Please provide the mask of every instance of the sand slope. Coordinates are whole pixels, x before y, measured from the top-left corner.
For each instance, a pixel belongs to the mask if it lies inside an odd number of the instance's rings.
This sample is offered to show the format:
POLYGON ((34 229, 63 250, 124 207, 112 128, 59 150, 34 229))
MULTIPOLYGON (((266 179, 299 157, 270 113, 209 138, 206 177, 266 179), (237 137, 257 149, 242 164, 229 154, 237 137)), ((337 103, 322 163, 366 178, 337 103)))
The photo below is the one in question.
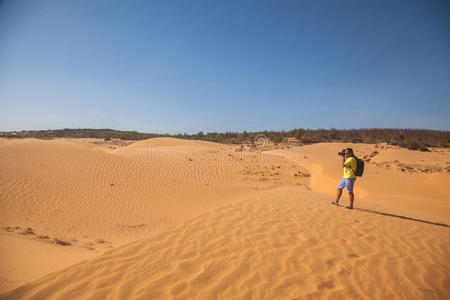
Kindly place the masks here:
POLYGON ((450 154, 449 150, 440 150, 429 152, 413 151, 383 144, 377 145, 363 144, 324 143, 292 148, 288 150, 279 150, 269 151, 269 153, 286 156, 300 164, 311 171, 311 189, 332 195, 336 194, 336 187, 342 174, 341 159, 337 154, 343 148, 352 147, 359 158, 366 159, 364 176, 356 180, 355 191, 357 199, 363 199, 382 204, 384 207, 395 208, 401 208, 409 213, 418 213, 441 217, 445 220, 450 218, 450 154), (308 159, 300 159, 306 156, 308 159))
POLYGON ((188 141, 169 138, 156 138, 130 144, 118 142, 112 145, 97 140, 0 140, 0 258, 3 262, 0 269, 0 291, 6 299, 74 299, 224 298, 284 299, 307 298, 449 298, 450 197, 448 167, 450 155, 448 151, 440 150, 426 153, 379 145, 329 143, 260 152, 249 149, 237 153, 238 147, 199 141, 188 141), (355 211, 329 205, 342 172, 336 152, 351 145, 359 157, 367 159, 365 176, 357 180, 355 211), (62 247, 61 242, 71 243, 62 247))
POLYGON ((251 195, 242 200, 197 217, 171 230, 156 234, 149 238, 111 251, 93 260, 87 261, 20 288, 7 295, 5 299, 66 299, 70 298, 87 299, 166 299, 227 299, 231 298, 254 299, 280 299, 345 297, 374 299, 397 298, 449 298, 449 237, 448 228, 360 211, 350 212, 342 208, 330 206, 327 197, 293 187, 285 187, 251 195))
MULTIPOLYGON (((133 240, 149 232, 169 227, 202 211, 221 203, 221 196, 239 191, 240 185, 234 178, 239 175, 237 170, 224 164, 206 164, 198 163, 193 160, 188 163, 181 159, 170 161, 165 151, 155 151, 155 161, 151 163, 142 163, 137 155, 131 158, 125 150, 125 155, 106 153, 65 140, 40 141, 32 140, 26 143, 0 147, 2 210, 2 225, 6 226, 26 228, 30 227, 37 233, 55 236, 69 241, 88 235, 86 242, 98 239, 121 243, 133 240)), ((195 160, 199 151, 190 153, 195 160)))
MULTIPOLYGON (((6 291, 68 265, 57 265, 50 263, 55 268, 38 268, 39 264, 25 265, 17 255, 12 255, 10 242, 12 237, 29 245, 33 242, 40 244, 53 245, 57 241, 70 243, 69 247, 77 250, 71 252, 56 244, 61 250, 58 255, 65 255, 68 262, 76 262, 85 259, 87 255, 98 255, 109 249, 146 237, 151 233, 170 228, 185 220, 234 200, 236 196, 248 191, 280 185, 281 167, 276 169, 278 174, 271 177, 278 180, 265 180, 276 166, 271 164, 258 166, 253 154, 246 155, 247 162, 242 161, 231 148, 223 145, 199 141, 188 141, 169 138, 156 138, 113 149, 106 147, 101 143, 95 144, 90 141, 64 139, 48 140, 25 139, 21 140, 0 140, 0 223, 1 229, 0 242, 5 246, 0 249, 0 258, 14 263, 4 264, 0 271, 0 291, 6 291), (79 249, 88 252, 80 254, 79 249), (5 234, 9 238, 3 240, 5 234)), ((30 260, 49 261, 54 257, 54 252, 40 251, 30 260)))

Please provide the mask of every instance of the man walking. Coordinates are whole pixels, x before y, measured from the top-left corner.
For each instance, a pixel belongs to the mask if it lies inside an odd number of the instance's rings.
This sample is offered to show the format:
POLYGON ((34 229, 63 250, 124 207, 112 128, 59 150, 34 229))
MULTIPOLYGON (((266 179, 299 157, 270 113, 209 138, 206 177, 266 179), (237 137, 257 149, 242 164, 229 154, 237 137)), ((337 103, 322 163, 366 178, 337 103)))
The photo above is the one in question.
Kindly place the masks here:
POLYGON ((338 154, 343 156, 343 161, 344 175, 337 188, 337 192, 336 199, 332 204, 339 205, 339 201, 342 194, 342 189, 347 186, 347 191, 349 195, 350 205, 345 208, 353 209, 354 200, 354 196, 353 189, 356 178, 355 172, 357 168, 357 162, 353 152, 352 148, 346 148, 343 153, 338 154))

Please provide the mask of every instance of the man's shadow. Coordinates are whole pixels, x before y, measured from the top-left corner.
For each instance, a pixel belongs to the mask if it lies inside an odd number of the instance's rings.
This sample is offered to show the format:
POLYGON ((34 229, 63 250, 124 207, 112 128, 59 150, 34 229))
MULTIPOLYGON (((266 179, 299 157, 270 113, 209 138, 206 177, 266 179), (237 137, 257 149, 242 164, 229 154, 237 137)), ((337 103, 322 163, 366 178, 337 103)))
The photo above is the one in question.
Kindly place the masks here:
POLYGON ((441 223, 434 222, 418 219, 400 215, 397 215, 389 213, 372 210, 363 208, 355 208, 355 210, 358 210, 371 213, 387 216, 403 219, 412 221, 424 223, 433 225, 438 226, 446 227, 450 227, 449 225, 441 223))

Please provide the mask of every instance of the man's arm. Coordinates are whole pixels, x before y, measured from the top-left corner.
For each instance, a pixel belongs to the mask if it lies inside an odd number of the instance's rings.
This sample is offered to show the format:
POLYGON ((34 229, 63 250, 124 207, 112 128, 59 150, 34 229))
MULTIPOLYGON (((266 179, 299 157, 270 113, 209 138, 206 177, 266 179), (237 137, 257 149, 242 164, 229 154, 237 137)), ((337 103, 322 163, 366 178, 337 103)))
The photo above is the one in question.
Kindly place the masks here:
POLYGON ((341 157, 343 158, 342 166, 345 167, 346 167, 345 160, 346 162, 346 160, 345 156, 341 157))

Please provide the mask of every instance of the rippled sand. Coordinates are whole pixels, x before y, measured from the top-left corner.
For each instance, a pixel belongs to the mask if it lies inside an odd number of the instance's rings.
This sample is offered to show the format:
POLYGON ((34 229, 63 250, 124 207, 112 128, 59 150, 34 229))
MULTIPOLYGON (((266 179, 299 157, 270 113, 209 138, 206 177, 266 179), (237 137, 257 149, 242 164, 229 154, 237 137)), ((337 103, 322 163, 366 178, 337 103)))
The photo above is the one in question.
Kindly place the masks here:
MULTIPOLYGON (((237 153, 238 147, 199 141, 158 138, 115 147, 93 140, 0 140, 0 219, 1 299, 162 299, 169 298, 190 299, 243 298, 247 299, 344 298, 449 298, 450 234, 448 225, 450 221, 449 152, 442 150, 425 153, 383 145, 323 143, 315 145, 259 151, 247 148, 237 153), (357 155, 368 160, 364 177, 357 180, 355 211, 330 205, 342 172, 336 152, 352 145, 357 155)), ((346 204, 347 196, 344 191, 342 203, 346 204)))

